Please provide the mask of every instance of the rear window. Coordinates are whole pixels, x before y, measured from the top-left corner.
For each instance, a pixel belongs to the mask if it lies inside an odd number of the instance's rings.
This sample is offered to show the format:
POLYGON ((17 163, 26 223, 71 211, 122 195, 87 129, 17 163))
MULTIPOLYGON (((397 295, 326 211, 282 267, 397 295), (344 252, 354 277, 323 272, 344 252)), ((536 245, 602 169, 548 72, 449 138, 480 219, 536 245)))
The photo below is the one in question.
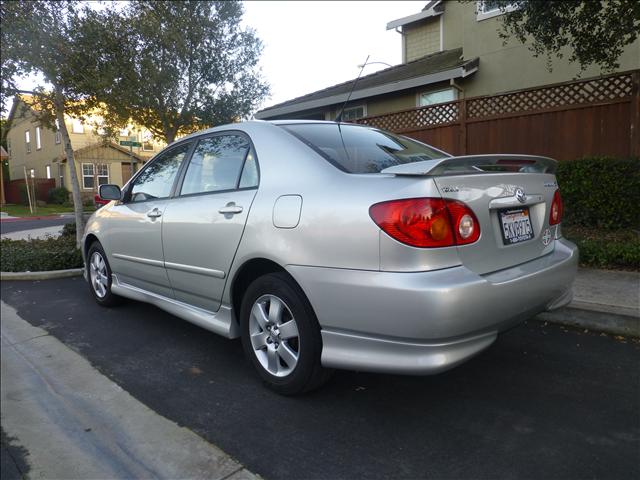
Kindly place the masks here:
POLYGON ((388 167, 409 163, 442 158, 447 155, 422 143, 400 136, 369 127, 350 125, 325 123, 324 124, 286 124, 281 126, 317 152, 338 168, 346 172, 355 174, 368 173, 377 173, 388 167))

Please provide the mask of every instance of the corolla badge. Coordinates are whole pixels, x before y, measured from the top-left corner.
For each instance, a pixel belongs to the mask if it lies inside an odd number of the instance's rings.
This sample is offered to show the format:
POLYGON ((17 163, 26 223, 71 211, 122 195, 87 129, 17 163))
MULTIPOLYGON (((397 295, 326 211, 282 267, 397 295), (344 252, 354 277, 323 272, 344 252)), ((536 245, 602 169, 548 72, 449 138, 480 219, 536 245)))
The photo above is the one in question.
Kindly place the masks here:
POLYGON ((515 189, 514 195, 519 202, 521 203, 525 203, 526 201, 526 195, 523 189, 518 187, 518 188, 515 189))

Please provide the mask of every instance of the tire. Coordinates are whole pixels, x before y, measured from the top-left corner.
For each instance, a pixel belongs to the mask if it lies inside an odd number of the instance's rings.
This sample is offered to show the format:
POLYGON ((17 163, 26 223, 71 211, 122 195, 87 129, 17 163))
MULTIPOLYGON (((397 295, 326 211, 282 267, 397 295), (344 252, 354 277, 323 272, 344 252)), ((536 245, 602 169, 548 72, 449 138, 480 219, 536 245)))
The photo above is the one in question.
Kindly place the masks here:
POLYGON ((240 316, 241 335, 244 352, 266 385, 277 393, 285 395, 294 395, 304 393, 319 387, 329 379, 331 371, 321 366, 322 343, 319 325, 310 304, 299 286, 286 273, 271 273, 260 277, 248 286, 242 301, 240 316))
POLYGON ((112 293, 111 289, 112 281, 112 272, 105 253, 100 243, 96 241, 90 246, 87 256, 87 276, 89 288, 94 298, 99 305, 106 307, 110 307, 118 305, 122 300, 122 298, 112 293))

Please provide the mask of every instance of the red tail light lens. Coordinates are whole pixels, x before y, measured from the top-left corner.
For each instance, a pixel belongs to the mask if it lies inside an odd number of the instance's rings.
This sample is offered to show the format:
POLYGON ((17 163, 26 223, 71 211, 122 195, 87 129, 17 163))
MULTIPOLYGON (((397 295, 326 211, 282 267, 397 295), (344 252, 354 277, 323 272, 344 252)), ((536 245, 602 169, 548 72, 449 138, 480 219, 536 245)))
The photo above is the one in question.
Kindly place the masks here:
POLYGON ((415 198, 382 202, 371 206, 369 212, 372 219, 380 228, 393 238, 408 245, 416 247, 444 247, 475 242, 479 238, 480 230, 477 220, 471 209, 461 202, 436 198, 415 198))
POLYGON ((559 190, 556 190, 554 194, 553 200, 551 206, 549 220, 549 225, 555 225, 560 223, 562 219, 563 211, 563 205, 559 190))

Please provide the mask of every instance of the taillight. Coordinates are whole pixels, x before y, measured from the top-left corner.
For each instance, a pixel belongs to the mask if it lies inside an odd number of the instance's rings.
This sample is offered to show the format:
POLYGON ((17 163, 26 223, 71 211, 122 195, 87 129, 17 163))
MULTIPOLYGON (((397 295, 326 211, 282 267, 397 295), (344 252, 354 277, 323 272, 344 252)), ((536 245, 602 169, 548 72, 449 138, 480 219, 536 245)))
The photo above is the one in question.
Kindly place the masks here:
POLYGON ((369 212, 372 219, 381 229, 393 238, 408 245, 416 247, 443 247, 466 244, 474 242, 479 238, 480 230, 477 220, 471 209, 461 202, 453 200, 436 198, 414 198, 381 202, 370 207, 369 212))
POLYGON ((551 206, 549 220, 549 225, 555 225, 560 223, 562 219, 563 211, 563 205, 559 190, 556 190, 554 194, 553 200, 551 206))

